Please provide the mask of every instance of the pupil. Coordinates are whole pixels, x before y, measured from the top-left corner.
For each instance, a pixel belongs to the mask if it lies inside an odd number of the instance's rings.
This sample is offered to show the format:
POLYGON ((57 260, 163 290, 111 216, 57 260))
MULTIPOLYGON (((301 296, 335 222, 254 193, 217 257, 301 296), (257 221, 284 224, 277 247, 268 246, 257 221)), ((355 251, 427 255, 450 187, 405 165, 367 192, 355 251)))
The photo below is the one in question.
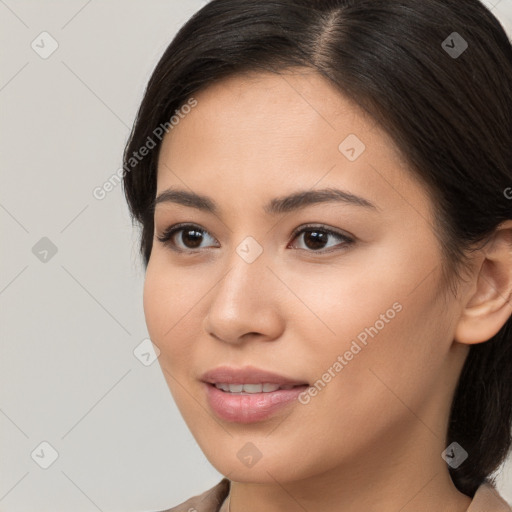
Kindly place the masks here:
POLYGON ((305 243, 308 248, 315 249, 322 248, 326 242, 325 237, 326 239, 326 233, 315 231, 305 232, 305 243), (312 236, 307 236, 309 232, 312 236), (312 241, 312 244, 308 243, 308 241, 312 241))
POLYGON ((188 230, 183 232, 182 236, 182 240, 188 248, 195 248, 200 246, 202 235, 199 231, 195 230, 188 230), (184 239, 184 237, 188 237, 192 242, 193 243, 189 244, 184 239), (189 235, 194 234, 191 236, 189 235))

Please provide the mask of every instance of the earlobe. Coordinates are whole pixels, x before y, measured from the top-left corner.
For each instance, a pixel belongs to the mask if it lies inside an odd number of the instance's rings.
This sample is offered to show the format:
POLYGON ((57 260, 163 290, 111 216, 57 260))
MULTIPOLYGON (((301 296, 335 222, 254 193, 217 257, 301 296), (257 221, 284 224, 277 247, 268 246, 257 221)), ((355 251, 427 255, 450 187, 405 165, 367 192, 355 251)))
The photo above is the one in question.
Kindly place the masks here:
POLYGON ((512 221, 506 221, 499 226, 486 245, 481 250, 484 257, 479 270, 474 277, 475 283, 470 292, 465 298, 466 303, 456 328, 454 338, 457 342, 467 344, 474 344, 487 341, 497 334, 511 316, 512 312, 512 221))

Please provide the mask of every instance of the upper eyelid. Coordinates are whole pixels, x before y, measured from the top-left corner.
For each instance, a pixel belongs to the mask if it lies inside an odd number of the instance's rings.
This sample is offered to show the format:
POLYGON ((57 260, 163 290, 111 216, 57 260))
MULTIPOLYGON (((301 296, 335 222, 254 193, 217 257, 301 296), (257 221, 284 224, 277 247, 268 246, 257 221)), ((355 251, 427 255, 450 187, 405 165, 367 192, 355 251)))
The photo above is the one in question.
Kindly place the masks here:
POLYGON ((343 231, 336 228, 332 228, 323 224, 319 223, 307 223, 302 225, 301 225, 296 228, 292 231, 292 235, 294 236, 308 229, 317 229, 320 231, 324 231, 341 237, 348 238, 354 240, 355 236, 343 231))
MULTIPOLYGON (((316 229, 324 231, 329 232, 329 234, 334 234, 347 237, 348 238, 355 238, 354 236, 348 233, 343 233, 336 229, 320 223, 307 223, 297 227, 292 231, 291 235, 295 235, 306 229, 316 229)), ((167 232, 171 232, 175 233, 186 228, 197 228, 198 231, 202 231, 215 238, 210 231, 204 228, 197 224, 191 223, 177 223, 179 224, 168 226, 163 231, 163 235, 167 232)))

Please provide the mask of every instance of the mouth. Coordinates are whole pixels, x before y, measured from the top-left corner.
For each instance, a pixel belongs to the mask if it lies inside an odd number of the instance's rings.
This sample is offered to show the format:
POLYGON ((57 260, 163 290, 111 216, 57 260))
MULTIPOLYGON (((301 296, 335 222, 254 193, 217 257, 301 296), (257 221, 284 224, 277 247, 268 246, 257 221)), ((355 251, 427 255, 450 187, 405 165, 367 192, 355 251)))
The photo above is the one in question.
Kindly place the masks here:
POLYGON ((244 395, 248 394, 269 393, 275 392, 281 390, 288 390, 300 387, 307 387, 307 384, 296 384, 298 385, 285 384, 281 385, 272 383, 248 383, 244 384, 238 383, 233 384, 227 383, 209 383, 210 385, 215 387, 223 392, 233 394, 244 395))
POLYGON ((241 368, 234 368, 225 366, 209 371, 202 375, 201 379, 205 388, 205 397, 210 408, 217 417, 226 421, 238 423, 249 423, 262 422, 279 413, 283 408, 292 407, 299 397, 309 386, 307 382, 293 379, 268 371, 249 366, 241 368))
POLYGON ((279 385, 271 384, 267 391, 262 391, 265 384, 242 384, 204 383, 205 389, 205 397, 210 408, 215 415, 225 421, 244 424, 264 421, 277 414, 284 408, 291 407, 298 402, 299 396, 307 389, 309 385, 285 385, 282 389, 279 385), (227 392, 222 387, 228 388, 227 392))

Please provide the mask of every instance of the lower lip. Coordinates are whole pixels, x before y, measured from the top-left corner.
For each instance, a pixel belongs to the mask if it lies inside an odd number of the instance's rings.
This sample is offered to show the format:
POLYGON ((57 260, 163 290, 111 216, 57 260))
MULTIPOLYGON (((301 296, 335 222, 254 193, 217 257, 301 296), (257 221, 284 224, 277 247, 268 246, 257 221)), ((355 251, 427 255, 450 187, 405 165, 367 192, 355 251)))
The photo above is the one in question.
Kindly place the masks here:
POLYGON ((265 420, 282 408, 294 402, 302 392, 308 388, 308 385, 293 387, 295 388, 284 390, 278 390, 273 392, 246 394, 238 394, 225 392, 208 383, 205 383, 208 403, 217 416, 223 420, 240 423, 250 423, 265 420))

